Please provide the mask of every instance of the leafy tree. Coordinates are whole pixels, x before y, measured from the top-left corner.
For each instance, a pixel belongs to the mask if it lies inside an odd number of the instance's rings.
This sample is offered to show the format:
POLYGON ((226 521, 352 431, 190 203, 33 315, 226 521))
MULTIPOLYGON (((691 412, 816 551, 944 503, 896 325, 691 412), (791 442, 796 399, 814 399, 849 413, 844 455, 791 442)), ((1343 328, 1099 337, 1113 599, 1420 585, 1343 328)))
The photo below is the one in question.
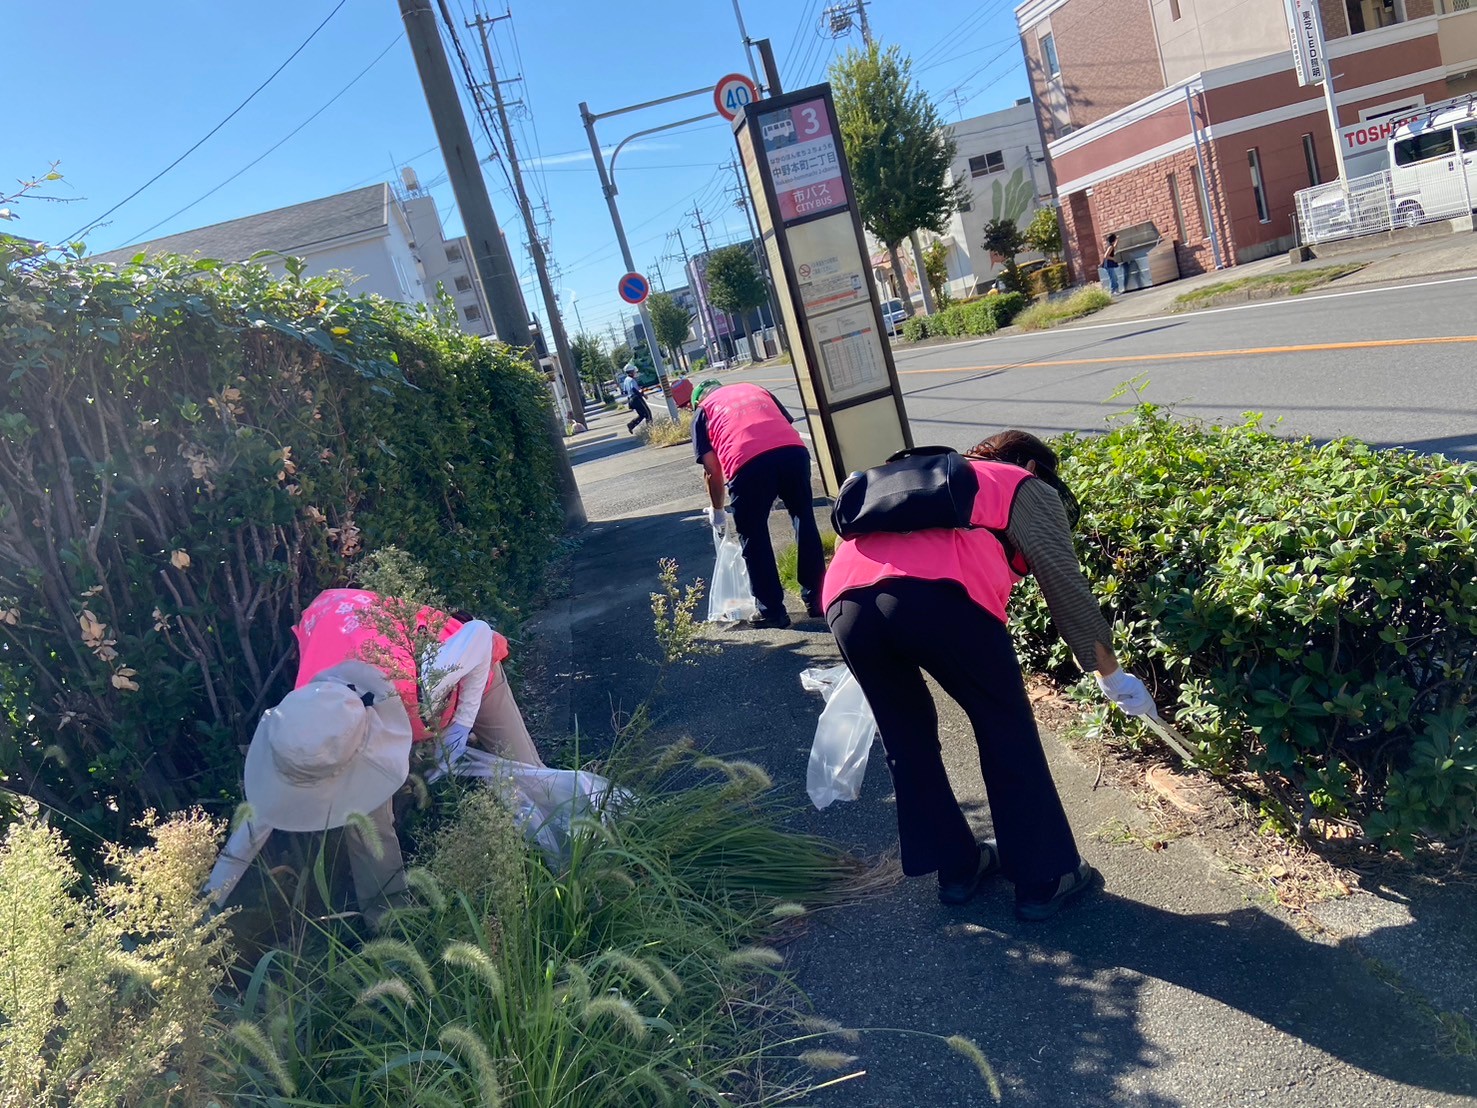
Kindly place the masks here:
MULTIPOLYGON (((965 196, 962 184, 949 184, 948 173, 957 148, 929 95, 911 77, 911 63, 895 45, 884 50, 875 42, 862 52, 853 48, 831 66, 830 73, 838 119, 861 218, 867 229, 886 246, 895 275, 904 274, 898 247, 911 233, 923 229, 940 235, 965 196)), ((905 292, 902 301, 909 316, 915 311, 905 292)))
POLYGON ((605 382, 609 380, 613 371, 609 356, 605 353, 601 340, 596 336, 588 334, 579 334, 571 345, 571 354, 575 364, 576 373, 595 398, 603 398, 605 382))
POLYGON ((948 306, 950 299, 947 289, 947 248, 942 240, 935 239, 923 253, 924 264, 927 279, 937 305, 941 309, 948 306))
POLYGON ((620 372, 629 363, 633 361, 633 351, 629 345, 623 342, 616 345, 613 349, 610 356, 613 367, 616 372, 620 372))
POLYGON ((683 348, 690 333, 693 316, 668 293, 659 291, 650 297, 647 306, 657 342, 667 350, 673 364, 678 365, 684 361, 683 348))
POLYGON ((1056 210, 1047 206, 1038 210, 1024 233, 1024 238, 1026 245, 1048 257, 1053 263, 1060 262, 1062 248, 1062 240, 1061 229, 1056 210))
MULTIPOLYGON (((719 309, 736 315, 742 335, 747 336, 744 314, 763 304, 767 298, 767 290, 758 265, 751 251, 746 246, 734 245, 713 252, 708 259, 707 277, 710 302, 719 309)), ((763 360, 758 344, 753 344, 755 361, 763 360)))
POLYGON ((1004 260, 1004 282, 1013 291, 1023 291, 1023 281, 1015 258, 1026 246, 1026 240, 1014 221, 1009 219, 994 219, 985 225, 983 243, 985 249, 1004 260))

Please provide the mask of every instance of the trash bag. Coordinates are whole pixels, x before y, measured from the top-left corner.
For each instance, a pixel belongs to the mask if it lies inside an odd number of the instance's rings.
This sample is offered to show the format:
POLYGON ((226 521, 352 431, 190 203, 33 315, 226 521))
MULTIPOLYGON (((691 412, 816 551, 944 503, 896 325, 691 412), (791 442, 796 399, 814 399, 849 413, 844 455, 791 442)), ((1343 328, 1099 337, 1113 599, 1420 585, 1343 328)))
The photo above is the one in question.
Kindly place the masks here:
POLYGON ((476 748, 469 748, 451 767, 458 776, 486 779, 500 792, 526 837, 554 863, 568 862, 570 854, 573 823, 580 817, 595 816, 604 819, 633 798, 629 792, 612 786, 608 780, 590 772, 545 768, 502 758, 476 748))
POLYGON ((821 693, 824 700, 828 701, 835 689, 849 674, 849 668, 844 663, 833 666, 811 668, 802 672, 799 677, 804 691, 821 693))
POLYGON ((877 733, 874 715, 858 683, 843 664, 828 670, 809 670, 802 674, 802 682, 808 689, 814 684, 826 696, 826 706, 819 719, 807 768, 807 793, 817 809, 824 809, 836 800, 855 800, 860 793, 872 744, 877 733))
POLYGON ((715 529, 713 533, 716 553, 716 562, 710 586, 708 622, 739 622, 757 617, 758 611, 739 539, 726 530, 722 533, 715 529))

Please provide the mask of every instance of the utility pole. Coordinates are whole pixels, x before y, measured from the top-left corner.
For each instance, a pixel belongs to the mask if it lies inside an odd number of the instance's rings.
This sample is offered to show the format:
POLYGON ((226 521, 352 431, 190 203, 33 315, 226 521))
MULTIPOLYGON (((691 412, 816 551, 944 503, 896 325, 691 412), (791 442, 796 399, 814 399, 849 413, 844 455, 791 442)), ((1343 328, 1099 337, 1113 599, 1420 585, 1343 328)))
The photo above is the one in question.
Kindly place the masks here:
POLYGON ((822 14, 821 21, 823 25, 828 26, 832 38, 839 38, 849 33, 852 27, 852 16, 856 15, 865 46, 870 47, 873 43, 869 21, 865 8, 869 0, 847 0, 847 2, 827 8, 822 14))
POLYGON ((708 351, 710 359, 717 360, 717 354, 721 353, 712 316, 712 310, 706 295, 699 286, 698 276, 692 264, 680 226, 675 231, 684 264, 684 272, 692 283, 694 295, 698 297, 701 308, 698 318, 699 328, 704 347, 708 351))
MULTIPOLYGON (((531 203, 525 187, 499 79, 496 71, 488 33, 488 26, 511 15, 488 18, 480 16, 468 26, 476 26, 481 40, 491 88, 503 137, 506 162, 510 169, 518 202, 529 241, 529 247, 545 307, 546 313, 567 395, 571 397, 583 395, 549 273, 546 252, 535 221, 531 203)), ((570 411, 571 418, 582 414, 570 411)))
MULTIPOLYGON (((530 333, 519 282, 491 203, 430 0, 398 0, 407 34, 473 256, 488 299, 493 325, 498 337, 511 348, 522 350, 537 369, 531 349, 530 333)), ((566 525, 572 528, 582 526, 587 519, 565 446, 561 416, 550 408, 549 427, 553 440, 566 525)), ((444 0, 439 0, 443 19, 452 26, 444 0)))
POLYGON ((654 258, 651 264, 651 271, 655 278, 659 291, 666 292, 664 280, 661 270, 661 258, 654 258))
MULTIPOLYGON (((705 256, 712 254, 705 228, 710 224, 702 218, 701 208, 696 206, 693 210, 684 214, 695 218, 694 228, 699 231, 703 244, 705 256)), ((732 341, 733 323, 729 313, 724 313, 730 335, 730 341, 732 341)), ((717 343, 716 326, 714 332, 715 343, 721 352, 721 343, 717 343)), ((710 305, 710 315, 712 310, 710 305)))
POLYGON ((749 186, 736 156, 730 161, 736 177, 736 203, 745 213, 750 236, 758 256, 769 296, 772 319, 776 333, 780 338, 781 350, 788 350, 788 343, 781 324, 776 287, 771 270, 768 252, 758 233, 749 194, 749 186))

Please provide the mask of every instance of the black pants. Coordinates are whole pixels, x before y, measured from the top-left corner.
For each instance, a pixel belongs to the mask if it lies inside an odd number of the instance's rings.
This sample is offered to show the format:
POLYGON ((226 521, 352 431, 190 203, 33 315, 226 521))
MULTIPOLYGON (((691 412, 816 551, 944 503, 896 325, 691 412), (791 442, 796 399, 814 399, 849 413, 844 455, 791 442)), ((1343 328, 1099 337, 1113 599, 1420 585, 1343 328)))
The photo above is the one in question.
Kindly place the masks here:
POLYGON ((628 402, 629 409, 636 413, 634 418, 628 424, 628 431, 633 433, 642 421, 652 422, 652 417, 650 409, 642 393, 636 392, 631 395, 628 402))
POLYGON ((752 588, 761 616, 784 609, 784 596, 769 531, 769 517, 776 499, 782 501, 792 520, 798 551, 797 575, 805 605, 819 604, 824 571, 824 553, 813 513, 809 453, 804 446, 789 446, 766 452, 745 463, 729 482, 730 501, 735 527, 740 538, 752 588))
POLYGON ((985 786, 1005 876, 1018 883, 1049 882, 1076 868, 1080 858, 1046 761, 1009 633, 1001 622, 972 601, 962 587, 953 582, 895 579, 843 594, 828 609, 828 620, 844 657, 874 711, 894 782, 903 870, 909 877, 940 871, 951 878, 970 873, 978 860, 977 842, 950 787, 942 758, 935 704, 922 673, 926 670, 964 709, 974 729, 985 786))

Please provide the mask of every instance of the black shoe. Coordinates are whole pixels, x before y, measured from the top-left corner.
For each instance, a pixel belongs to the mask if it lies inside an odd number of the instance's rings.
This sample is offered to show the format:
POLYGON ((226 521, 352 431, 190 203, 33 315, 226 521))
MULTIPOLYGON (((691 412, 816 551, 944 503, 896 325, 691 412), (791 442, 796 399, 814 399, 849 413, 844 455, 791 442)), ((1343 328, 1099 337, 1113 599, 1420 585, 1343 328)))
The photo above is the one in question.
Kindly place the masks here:
POLYGON ((1075 870, 1039 887, 1017 887, 1015 913, 1022 921, 1039 922, 1048 919, 1070 903, 1102 883, 1102 875, 1084 860, 1075 870))
POLYGON ((814 602, 807 605, 806 609, 808 618, 817 619, 822 619, 826 618, 826 612, 819 602, 814 602))
POLYGON ((971 900, 985 879, 999 872, 1001 867, 997 845, 994 840, 986 840, 979 843, 980 856, 977 868, 974 874, 962 880, 956 881, 945 880, 944 875, 940 873, 938 891, 939 901, 947 905, 963 905, 971 900))
POLYGON ((772 612, 758 615, 749 621, 749 626, 756 629, 784 629, 790 627, 791 621, 788 612, 782 609, 772 612))

